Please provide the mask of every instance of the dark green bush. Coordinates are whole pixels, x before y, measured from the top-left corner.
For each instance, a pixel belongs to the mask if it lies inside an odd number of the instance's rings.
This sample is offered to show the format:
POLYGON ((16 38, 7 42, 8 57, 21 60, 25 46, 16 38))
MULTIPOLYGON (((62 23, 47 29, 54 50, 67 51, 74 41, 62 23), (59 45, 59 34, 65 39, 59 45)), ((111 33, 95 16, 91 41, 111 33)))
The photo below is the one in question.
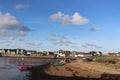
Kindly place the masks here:
POLYGON ((116 60, 110 59, 109 58, 107 62, 113 64, 117 63, 116 62, 116 60))

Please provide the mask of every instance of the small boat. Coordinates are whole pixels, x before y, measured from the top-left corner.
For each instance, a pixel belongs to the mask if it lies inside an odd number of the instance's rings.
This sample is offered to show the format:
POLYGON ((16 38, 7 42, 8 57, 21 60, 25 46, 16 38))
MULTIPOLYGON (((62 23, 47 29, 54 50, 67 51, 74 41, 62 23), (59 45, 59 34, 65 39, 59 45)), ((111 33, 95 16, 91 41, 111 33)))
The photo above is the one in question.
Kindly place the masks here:
POLYGON ((59 61, 61 62, 56 62, 52 65, 57 66, 62 66, 66 63, 65 62, 64 60, 59 61))
POLYGON ((18 68, 20 72, 28 70, 30 70, 34 67, 30 66, 21 66, 18 68))
POLYGON ((54 63, 54 66, 63 66, 65 64, 61 63, 57 62, 58 63, 54 63))

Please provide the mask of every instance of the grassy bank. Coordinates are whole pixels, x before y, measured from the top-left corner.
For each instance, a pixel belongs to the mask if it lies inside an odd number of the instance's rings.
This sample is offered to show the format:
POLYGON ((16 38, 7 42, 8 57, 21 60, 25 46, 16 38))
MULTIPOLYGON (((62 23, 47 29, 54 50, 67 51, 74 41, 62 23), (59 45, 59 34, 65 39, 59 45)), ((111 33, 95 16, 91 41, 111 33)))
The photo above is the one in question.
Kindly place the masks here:
POLYGON ((120 57, 114 56, 96 56, 98 57, 94 57, 95 61, 101 63, 105 63, 116 64, 120 57))

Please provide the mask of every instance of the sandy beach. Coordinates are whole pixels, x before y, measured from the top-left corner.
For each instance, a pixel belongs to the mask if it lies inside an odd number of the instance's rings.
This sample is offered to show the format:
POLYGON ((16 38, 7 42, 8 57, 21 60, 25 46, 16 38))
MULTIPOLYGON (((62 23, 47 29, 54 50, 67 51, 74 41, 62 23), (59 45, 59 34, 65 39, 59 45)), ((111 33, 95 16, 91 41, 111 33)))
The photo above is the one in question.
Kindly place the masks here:
POLYGON ((55 66, 51 64, 49 64, 33 68, 33 70, 31 71, 32 75, 31 73, 32 80, 120 80, 120 65, 119 63, 115 64, 106 64, 94 62, 85 62, 81 60, 76 60, 70 63, 68 63, 62 66, 55 66))

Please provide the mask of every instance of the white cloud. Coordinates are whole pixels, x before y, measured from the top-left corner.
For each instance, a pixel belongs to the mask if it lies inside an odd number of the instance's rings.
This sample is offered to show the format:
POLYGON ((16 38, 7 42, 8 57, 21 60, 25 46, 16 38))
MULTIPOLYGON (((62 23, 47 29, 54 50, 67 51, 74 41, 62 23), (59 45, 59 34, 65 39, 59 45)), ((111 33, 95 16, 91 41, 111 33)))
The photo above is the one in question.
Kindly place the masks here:
POLYGON ((22 26, 22 25, 18 27, 18 30, 22 31, 26 31, 27 32, 32 31, 29 27, 25 26, 22 26))
POLYGON ((67 39, 61 39, 60 41, 56 41, 52 44, 61 46, 68 45, 72 44, 72 42, 67 39))
POLYGON ((51 33, 50 31, 50 36, 46 39, 49 41, 54 45, 63 46, 73 44, 68 38, 67 40, 67 36, 69 35, 65 34, 57 34, 52 31, 51 33))
POLYGON ((33 46, 38 46, 42 44, 38 42, 30 42, 28 43, 27 44, 27 45, 32 47, 33 46))
POLYGON ((21 44, 17 43, 14 45, 17 47, 21 47, 21 44))
POLYGON ((24 39, 19 39, 18 41, 22 42, 26 40, 24 39))
POLYGON ((56 39, 52 37, 48 37, 47 40, 50 41, 58 41, 56 39))
POLYGON ((84 44, 87 46, 96 46, 96 44, 86 43, 84 44))
POLYGON ((68 34, 64 34, 60 35, 62 39, 66 39, 68 36, 68 34))
POLYGON ((92 31, 97 31, 102 29, 99 27, 93 27, 89 30, 92 31))
POLYGON ((20 36, 25 36, 29 33, 25 31, 20 31, 15 33, 17 34, 15 35, 20 36))
POLYGON ((56 34, 55 34, 52 30, 50 33, 50 36, 56 37, 58 35, 56 34))
POLYGON ((29 33, 28 32, 32 31, 31 30, 29 27, 22 25, 21 24, 16 18, 16 17, 11 15, 10 13, 5 13, 4 15, 1 11, 0 14, 0 38, 6 38, 4 39, 8 38, 10 40, 14 40, 14 38, 15 37, 21 36, 25 36, 29 33), (15 36, 13 37, 11 36, 15 36))
POLYGON ((14 37, 13 36, 9 36, 9 40, 12 41, 14 40, 14 37))
POLYGON ((81 46, 85 48, 88 46, 84 44, 84 45, 81 46))
POLYGON ((0 27, 1 29, 12 30, 19 30, 26 31, 30 31, 29 27, 21 25, 19 21, 17 20, 15 16, 13 16, 9 13, 3 14, 0 12, 0 27))
POLYGON ((81 47, 75 46, 71 46, 71 48, 79 48, 81 47))
POLYGON ((51 20, 58 22, 60 22, 64 25, 72 26, 73 25, 83 25, 88 23, 89 21, 89 20, 83 17, 77 12, 72 15, 72 16, 61 13, 63 12, 59 12, 54 14, 53 14, 50 16, 51 20))
POLYGON ((102 48, 102 47, 97 45, 97 44, 85 43, 85 44, 81 46, 83 47, 93 47, 98 48, 102 48))
POLYGON ((54 32, 53 31, 49 32, 50 36, 46 39, 49 41, 53 41, 51 42, 57 41, 56 37, 57 39, 57 34, 54 32))
POLYGON ((0 38, 3 38, 9 36, 9 34, 4 30, 0 30, 0 38))
POLYGON ((7 29, 17 29, 18 28, 20 23, 19 22, 16 18, 9 13, 3 14, 0 12, 0 28, 7 29))
POLYGON ((22 4, 18 4, 14 7, 17 9, 22 9, 30 7, 28 6, 30 5, 22 4))
POLYGON ((72 42, 66 39, 63 39, 59 42, 62 44, 71 44, 72 42))

